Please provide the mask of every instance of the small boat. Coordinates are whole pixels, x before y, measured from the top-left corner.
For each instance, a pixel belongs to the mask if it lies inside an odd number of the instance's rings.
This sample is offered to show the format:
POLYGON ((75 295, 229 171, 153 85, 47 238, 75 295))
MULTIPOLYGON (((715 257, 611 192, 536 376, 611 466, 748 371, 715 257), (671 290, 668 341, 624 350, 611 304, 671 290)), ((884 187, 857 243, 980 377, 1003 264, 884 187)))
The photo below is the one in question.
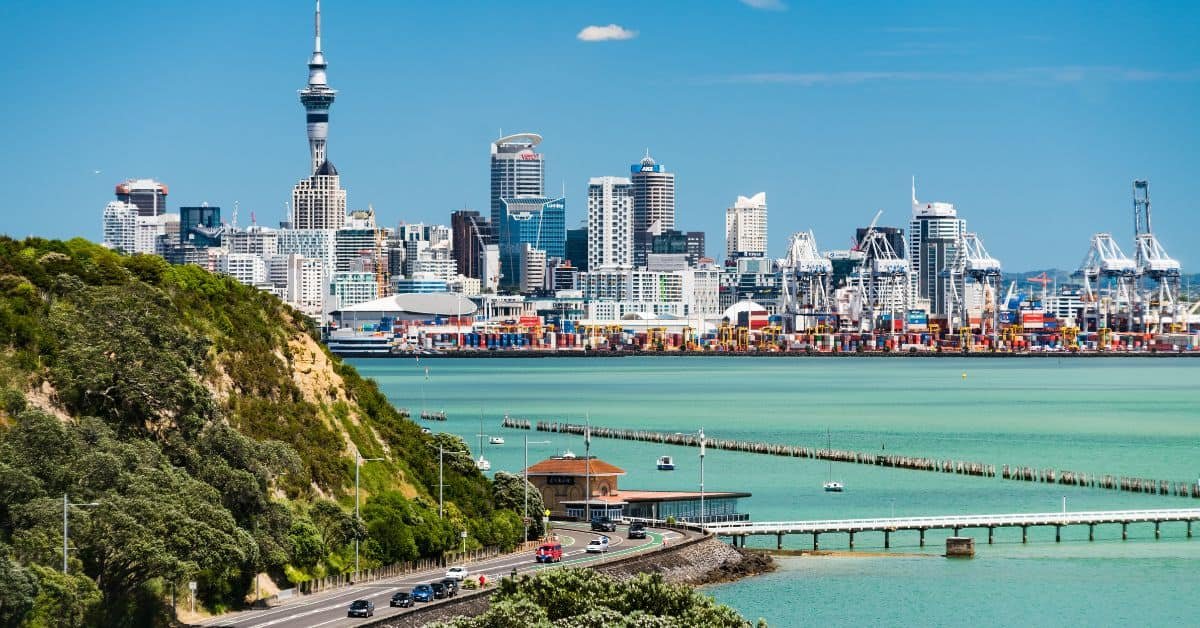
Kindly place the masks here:
POLYGON ((489 439, 489 444, 494 445, 501 445, 505 444, 505 439, 501 436, 491 436, 489 439))
MULTIPOLYGON (((842 482, 832 480, 832 458, 829 461, 829 473, 827 481, 823 485, 824 492, 833 492, 840 493, 844 491, 844 486, 842 482)), ((828 428, 827 431, 827 451, 831 451, 831 438, 828 428)))
POLYGON ((560 457, 563 459, 576 459, 577 456, 569 449, 563 451, 560 457))
POLYGON ((675 469, 675 464, 672 457, 668 455, 664 455, 659 457, 657 461, 657 469, 661 471, 670 471, 675 469))
POLYGON ((481 471, 489 471, 491 468, 491 464, 487 459, 481 456, 475 462, 477 469, 481 471))

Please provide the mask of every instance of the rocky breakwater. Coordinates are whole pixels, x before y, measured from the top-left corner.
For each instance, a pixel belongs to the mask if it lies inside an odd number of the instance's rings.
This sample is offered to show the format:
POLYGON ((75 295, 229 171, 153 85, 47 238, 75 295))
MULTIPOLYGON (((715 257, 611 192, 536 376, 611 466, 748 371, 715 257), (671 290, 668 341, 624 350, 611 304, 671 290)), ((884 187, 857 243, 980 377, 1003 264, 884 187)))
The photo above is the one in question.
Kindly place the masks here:
POLYGON ((632 559, 598 566, 596 571, 620 578, 627 578, 642 573, 658 573, 668 582, 698 585, 729 581, 773 571, 776 566, 770 555, 746 552, 712 537, 708 537, 680 546, 673 550, 669 548, 632 559))

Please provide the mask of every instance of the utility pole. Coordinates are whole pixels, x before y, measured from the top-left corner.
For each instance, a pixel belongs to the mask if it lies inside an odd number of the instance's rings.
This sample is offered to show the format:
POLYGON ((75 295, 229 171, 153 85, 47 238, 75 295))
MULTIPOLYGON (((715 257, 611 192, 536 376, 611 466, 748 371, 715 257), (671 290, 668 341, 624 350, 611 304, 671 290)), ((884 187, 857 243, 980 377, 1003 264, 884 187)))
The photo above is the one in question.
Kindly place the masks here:
MULTIPOLYGON (((362 462, 379 461, 385 460, 382 458, 362 458, 360 453, 356 446, 355 451, 356 460, 355 471, 355 516, 356 524, 361 524, 360 511, 360 470, 362 462)), ((359 547, 360 543, 356 529, 355 540, 355 572, 354 579, 357 581, 360 569, 359 564, 359 547)))
POLYGON ((591 440, 590 429, 590 413, 585 417, 585 519, 590 522, 591 521, 590 506, 591 497, 590 484, 590 444, 591 440))
POLYGON ((705 497, 704 474, 705 447, 706 447, 704 431, 701 426, 699 433, 700 441, 700 451, 699 455, 700 467, 700 512, 701 526, 703 527, 706 521, 705 510, 705 497))
POLYGON ((444 449, 440 444, 439 446, 439 507, 439 518, 443 518, 443 500, 444 478, 444 449))
MULTIPOLYGON (((529 508, 528 499, 528 473, 529 463, 528 450, 530 443, 527 433, 524 437, 524 464, 523 477, 524 481, 523 485, 524 497, 524 541, 527 543, 529 539, 528 536, 529 518, 528 513, 529 508)), ((531 444, 549 444, 551 441, 536 441, 531 444)))
POLYGON ((62 573, 68 574, 69 532, 69 507, 94 507, 100 505, 96 502, 84 503, 69 503, 68 496, 65 492, 63 498, 63 552, 62 573))

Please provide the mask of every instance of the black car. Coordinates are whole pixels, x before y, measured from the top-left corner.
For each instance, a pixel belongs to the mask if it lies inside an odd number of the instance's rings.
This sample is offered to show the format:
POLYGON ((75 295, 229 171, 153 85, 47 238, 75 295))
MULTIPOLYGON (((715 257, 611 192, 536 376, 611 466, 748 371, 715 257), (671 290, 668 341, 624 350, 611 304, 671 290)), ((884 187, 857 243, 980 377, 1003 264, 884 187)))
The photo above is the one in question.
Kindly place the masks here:
POLYGON ((434 582, 430 584, 433 591, 434 597, 436 599, 443 599, 448 597, 447 587, 441 582, 434 582))
POLYGON ((459 581, 454 578, 446 578, 440 581, 439 583, 446 587, 446 597, 455 597, 459 591, 459 581))
POLYGON ((599 517, 597 518, 593 518, 591 522, 591 531, 612 532, 616 532, 616 523, 607 517, 599 517))
POLYGON ((646 539, 647 535, 644 524, 638 522, 630 524, 628 531, 628 539, 646 539))
POLYGON ((348 609, 348 617, 361 617, 365 618, 373 616, 375 607, 372 601, 360 599, 352 602, 348 609))
POLYGON ((413 596, 409 593, 404 591, 397 591, 392 597, 390 601, 390 607, 399 607, 403 608, 412 607, 414 604, 413 596))

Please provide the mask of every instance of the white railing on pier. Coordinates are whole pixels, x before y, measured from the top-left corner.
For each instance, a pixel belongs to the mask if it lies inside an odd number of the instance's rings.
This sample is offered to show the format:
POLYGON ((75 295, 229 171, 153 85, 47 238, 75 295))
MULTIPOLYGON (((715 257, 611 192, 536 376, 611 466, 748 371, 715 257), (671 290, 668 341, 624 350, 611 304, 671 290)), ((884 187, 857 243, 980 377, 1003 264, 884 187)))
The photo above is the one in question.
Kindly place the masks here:
POLYGON ((703 526, 707 531, 720 535, 780 534, 932 529, 974 528, 1147 522, 1200 521, 1200 509, 1154 509, 1148 510, 1095 511, 1005 514, 964 515, 833 520, 769 522, 739 522, 713 523, 703 526))

